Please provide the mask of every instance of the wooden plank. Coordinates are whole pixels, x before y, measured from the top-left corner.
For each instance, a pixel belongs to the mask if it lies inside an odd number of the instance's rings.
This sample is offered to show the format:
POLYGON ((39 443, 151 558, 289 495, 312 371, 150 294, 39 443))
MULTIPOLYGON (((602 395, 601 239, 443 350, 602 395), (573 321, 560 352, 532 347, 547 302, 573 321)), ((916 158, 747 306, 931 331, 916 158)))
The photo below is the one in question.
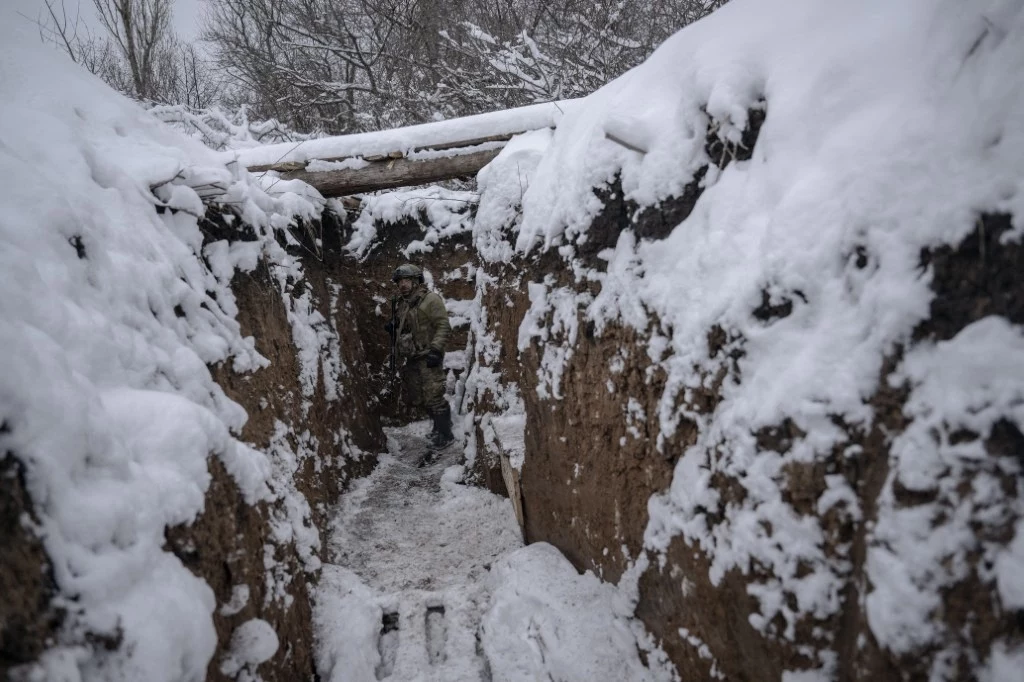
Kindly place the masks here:
POLYGON ((499 459, 503 478, 509 498, 512 503, 516 520, 521 532, 521 540, 525 540, 525 520, 520 477, 519 472, 512 467, 509 457, 502 449, 499 454, 499 459))
POLYGON ((371 162, 363 168, 315 172, 297 170, 281 173, 284 178, 301 180, 313 186, 325 197, 339 197, 398 187, 421 185, 444 180, 472 176, 498 155, 500 148, 480 151, 440 158, 417 160, 402 158, 371 162))

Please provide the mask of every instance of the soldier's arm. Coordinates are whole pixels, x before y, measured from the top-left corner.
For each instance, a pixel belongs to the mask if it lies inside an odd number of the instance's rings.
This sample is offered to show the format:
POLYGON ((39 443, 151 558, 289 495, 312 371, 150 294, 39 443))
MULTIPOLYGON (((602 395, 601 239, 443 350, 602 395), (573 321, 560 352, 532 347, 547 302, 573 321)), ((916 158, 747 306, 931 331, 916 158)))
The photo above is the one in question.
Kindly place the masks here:
POLYGON ((446 349, 451 330, 448 314, 442 298, 435 293, 431 292, 427 297, 425 311, 429 320, 434 326, 435 332, 430 342, 430 346, 442 352, 446 349))

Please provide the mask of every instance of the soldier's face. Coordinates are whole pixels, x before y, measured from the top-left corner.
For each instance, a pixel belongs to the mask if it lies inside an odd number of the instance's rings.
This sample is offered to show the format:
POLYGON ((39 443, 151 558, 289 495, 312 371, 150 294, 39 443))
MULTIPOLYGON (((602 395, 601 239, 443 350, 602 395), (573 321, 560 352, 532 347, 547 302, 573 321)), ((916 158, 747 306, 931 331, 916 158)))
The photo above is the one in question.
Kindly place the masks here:
POLYGON ((413 290, 414 284, 414 280, 411 278, 402 278, 398 280, 398 285, 399 291, 403 296, 409 294, 413 290))

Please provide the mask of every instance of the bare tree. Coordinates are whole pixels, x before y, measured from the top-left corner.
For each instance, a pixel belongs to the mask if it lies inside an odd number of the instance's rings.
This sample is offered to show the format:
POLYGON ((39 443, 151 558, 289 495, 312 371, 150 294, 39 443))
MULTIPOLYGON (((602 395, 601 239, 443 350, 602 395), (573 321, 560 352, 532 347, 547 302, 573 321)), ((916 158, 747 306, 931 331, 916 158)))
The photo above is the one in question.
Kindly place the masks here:
POLYGON ((172 9, 172 0, 93 0, 98 18, 110 37, 118 48, 130 71, 135 97, 144 100, 154 100, 156 95, 157 65, 162 56, 161 51, 174 50, 169 43, 173 42, 171 27, 172 9))
POLYGON ((233 80, 235 102, 251 104, 256 115, 279 119, 300 130, 336 133, 373 129, 587 94, 644 60, 671 33, 719 6, 724 0, 413 0, 210 0, 204 38, 214 46, 218 66, 233 80))
POLYGON ((170 28, 172 0, 92 0, 104 35, 94 35, 87 30, 77 14, 70 16, 62 0, 45 0, 46 11, 38 22, 42 39, 57 46, 73 60, 101 78, 115 89, 140 101, 167 104, 180 104, 196 109, 212 106, 222 99, 224 88, 194 44, 179 40, 170 28))

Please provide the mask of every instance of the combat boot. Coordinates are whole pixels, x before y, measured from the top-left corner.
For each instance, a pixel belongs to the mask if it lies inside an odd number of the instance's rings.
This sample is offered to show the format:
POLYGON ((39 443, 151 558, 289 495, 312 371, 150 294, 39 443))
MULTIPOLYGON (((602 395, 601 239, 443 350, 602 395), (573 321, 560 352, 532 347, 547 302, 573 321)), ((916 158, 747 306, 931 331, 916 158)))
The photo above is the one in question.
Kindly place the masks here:
POLYGON ((449 406, 446 403, 442 411, 432 415, 434 426, 432 433, 428 436, 428 440, 432 449, 441 449, 454 442, 454 436, 452 432, 452 424, 451 411, 449 406))

